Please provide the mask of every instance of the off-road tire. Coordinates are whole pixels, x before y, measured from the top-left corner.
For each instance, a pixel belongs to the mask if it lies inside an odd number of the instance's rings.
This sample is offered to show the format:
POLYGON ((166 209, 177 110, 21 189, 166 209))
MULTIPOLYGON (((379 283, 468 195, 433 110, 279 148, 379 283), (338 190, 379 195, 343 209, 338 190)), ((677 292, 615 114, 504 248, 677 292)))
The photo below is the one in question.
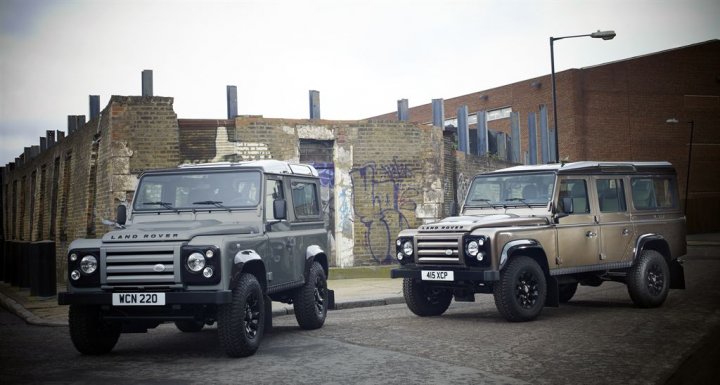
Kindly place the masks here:
POLYGON ((494 298, 497 309, 506 320, 513 322, 523 322, 535 319, 543 309, 547 294, 547 281, 543 270, 535 260, 525 256, 512 257, 506 267, 501 271, 500 279, 494 286, 494 298))
POLYGON ((412 278, 404 278, 403 283, 403 294, 408 308, 415 314, 422 317, 429 316, 438 316, 443 314, 448 308, 452 300, 452 292, 446 289, 437 288, 420 280, 412 278))
POLYGON ((179 320, 174 322, 174 323, 178 330, 188 333, 193 333, 198 332, 202 330, 205 324, 203 322, 194 320, 179 320))
POLYGON ((563 284, 559 285, 559 303, 567 303, 572 299, 576 292, 578 285, 577 281, 576 283, 563 284))
POLYGON ((629 295, 636 306, 644 308, 651 308, 661 306, 667 297, 669 291, 670 277, 670 271, 666 260, 660 253, 654 250, 644 250, 633 266, 629 270, 627 274, 627 284, 629 295))
POLYGON ((243 273, 233 291, 231 303, 221 305, 218 310, 218 335, 220 344, 229 357, 246 357, 254 354, 258 349, 264 333, 265 313, 264 297, 261 286, 254 275, 243 273))
POLYGON ((302 287, 297 290, 293 299, 294 314, 299 325, 303 329, 308 330, 317 329, 323 326, 327 313, 327 307, 329 303, 329 295, 325 273, 321 265, 317 262, 314 262, 310 268, 306 282, 302 287))
POLYGON ((72 304, 69 310, 69 326, 71 339, 75 347, 80 353, 88 355, 98 355, 110 352, 116 344, 119 338, 121 331, 120 323, 114 323, 101 320, 99 307, 93 306, 85 306, 72 304))

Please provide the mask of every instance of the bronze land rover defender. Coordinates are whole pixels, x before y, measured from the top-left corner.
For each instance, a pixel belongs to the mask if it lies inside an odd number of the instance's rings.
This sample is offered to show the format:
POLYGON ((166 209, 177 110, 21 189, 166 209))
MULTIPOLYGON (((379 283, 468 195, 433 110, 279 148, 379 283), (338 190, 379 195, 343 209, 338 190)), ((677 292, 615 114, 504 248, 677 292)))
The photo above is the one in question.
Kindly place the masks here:
POLYGON ((492 293, 498 310, 508 321, 528 321, 537 317, 544 306, 555 306, 572 298, 579 284, 596 286, 608 280, 626 283, 631 300, 639 307, 657 307, 664 302, 670 289, 684 289, 684 273, 679 258, 686 253, 685 220, 678 197, 675 169, 668 162, 577 162, 575 163, 512 167, 475 176, 468 190, 460 215, 400 232, 396 241, 396 256, 401 266, 391 271, 392 278, 403 278, 403 292, 409 310, 420 316, 440 315, 445 312, 453 298, 457 301, 475 301, 475 293, 492 293))
POLYGON ((271 301, 292 303, 298 323, 304 329, 315 329, 323 326, 328 309, 329 291, 326 284, 328 261, 326 252, 327 234, 320 203, 320 181, 317 172, 312 166, 269 160, 251 162, 184 165, 174 169, 148 171, 141 174, 129 214, 123 204, 118 209, 117 230, 108 232, 100 239, 80 239, 72 242, 67 253, 68 291, 59 294, 58 303, 70 305, 69 316, 70 337, 77 350, 85 354, 102 354, 112 350, 121 333, 144 332, 164 322, 173 322, 181 332, 196 332, 216 322, 220 343, 229 357, 247 356, 255 353, 266 329, 271 325, 271 301))

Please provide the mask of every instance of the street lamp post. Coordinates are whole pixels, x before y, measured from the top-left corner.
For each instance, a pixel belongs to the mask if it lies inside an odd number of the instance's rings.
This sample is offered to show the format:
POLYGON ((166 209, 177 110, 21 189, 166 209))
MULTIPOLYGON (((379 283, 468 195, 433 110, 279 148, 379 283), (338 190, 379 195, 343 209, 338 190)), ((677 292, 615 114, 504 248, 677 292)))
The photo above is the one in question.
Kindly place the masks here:
POLYGON ((589 34, 556 37, 550 37, 551 68, 552 97, 553 101, 553 107, 554 127, 555 133, 554 137, 555 147, 555 162, 560 163, 559 148, 559 140, 557 108, 556 83, 555 82, 554 55, 554 41, 569 38, 585 37, 598 38, 605 40, 612 40, 617 34, 613 31, 599 31, 589 34))

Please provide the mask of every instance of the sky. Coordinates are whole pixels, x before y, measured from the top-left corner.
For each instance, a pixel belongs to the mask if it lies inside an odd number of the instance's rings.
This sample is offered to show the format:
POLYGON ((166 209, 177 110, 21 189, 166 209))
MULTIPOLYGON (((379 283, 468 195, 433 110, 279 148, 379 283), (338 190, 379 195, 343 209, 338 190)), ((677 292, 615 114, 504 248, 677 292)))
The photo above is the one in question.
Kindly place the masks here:
POLYGON ((67 131, 67 115, 89 115, 89 95, 99 95, 102 110, 113 95, 141 95, 141 71, 152 69, 154 96, 174 96, 174 108, 179 118, 226 119, 226 85, 237 86, 238 113, 277 118, 309 118, 308 90, 319 90, 322 119, 357 120, 397 110, 397 100, 408 98, 410 107, 430 103, 433 98, 447 99, 550 73, 549 37, 587 34, 599 30, 614 30, 618 36, 612 40, 578 38, 555 41, 555 71, 591 66, 720 38, 720 0, 249 0, 245 1, 179 0, 0 0, 0 167, 15 160, 26 146, 37 145, 47 129, 67 131))

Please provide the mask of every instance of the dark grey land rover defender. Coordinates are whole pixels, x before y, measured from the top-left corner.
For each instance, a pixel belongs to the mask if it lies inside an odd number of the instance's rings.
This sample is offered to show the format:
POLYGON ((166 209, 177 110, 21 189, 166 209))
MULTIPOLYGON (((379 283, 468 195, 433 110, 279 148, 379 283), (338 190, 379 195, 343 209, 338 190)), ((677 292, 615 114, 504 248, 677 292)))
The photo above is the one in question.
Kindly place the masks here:
POLYGON ((327 234, 320 203, 320 183, 317 172, 312 166, 266 160, 250 162, 186 165, 173 169, 148 171, 141 174, 130 211, 124 206, 118 208, 117 230, 109 232, 100 239, 81 239, 73 241, 67 253, 68 273, 68 291, 58 295, 58 303, 70 305, 69 320, 71 340, 79 352, 86 354, 102 354, 112 350, 121 333, 144 332, 170 320, 183 332, 196 332, 217 322, 219 340, 227 355, 235 357, 248 356, 256 352, 265 331, 271 324, 271 301, 292 303, 298 323, 304 329, 319 329, 325 322, 329 297, 326 281, 328 273, 327 234))

